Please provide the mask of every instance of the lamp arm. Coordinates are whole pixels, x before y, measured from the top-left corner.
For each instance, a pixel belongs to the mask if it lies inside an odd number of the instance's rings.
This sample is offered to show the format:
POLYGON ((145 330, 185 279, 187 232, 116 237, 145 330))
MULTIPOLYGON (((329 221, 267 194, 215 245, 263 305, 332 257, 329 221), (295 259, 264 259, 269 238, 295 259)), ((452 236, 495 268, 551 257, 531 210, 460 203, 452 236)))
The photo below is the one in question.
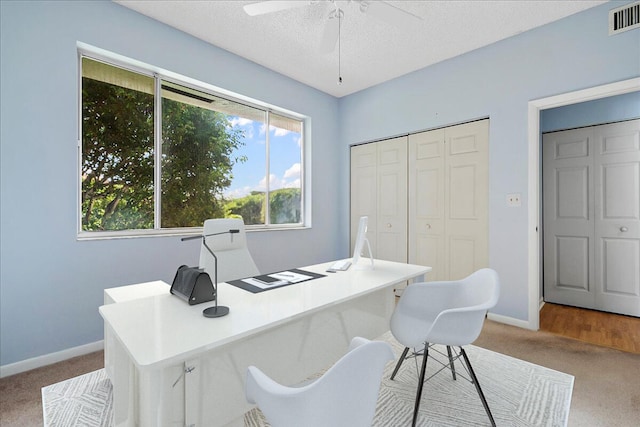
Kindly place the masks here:
POLYGON ((233 239, 233 234, 235 234, 239 233, 239 229, 230 229, 230 230, 222 232, 213 233, 204 235, 205 234, 185 237, 181 238, 181 241, 184 241, 197 239, 201 237, 203 238, 211 236, 226 234, 232 234, 231 238, 233 239))
POLYGON ((214 276, 215 304, 216 309, 218 304, 217 275, 217 257, 210 247, 207 245, 206 241, 206 237, 208 236, 220 234, 226 234, 226 232, 222 233, 217 233, 208 235, 204 235, 202 236, 202 240, 203 244, 210 254, 213 256, 214 260, 214 276))

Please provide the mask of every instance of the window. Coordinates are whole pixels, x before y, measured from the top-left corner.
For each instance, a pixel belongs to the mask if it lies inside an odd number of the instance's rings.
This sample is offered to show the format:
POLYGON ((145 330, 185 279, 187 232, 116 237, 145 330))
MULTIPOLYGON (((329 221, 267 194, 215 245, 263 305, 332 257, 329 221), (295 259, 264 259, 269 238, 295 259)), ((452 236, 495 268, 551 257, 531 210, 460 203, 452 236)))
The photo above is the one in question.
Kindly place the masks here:
POLYGON ((81 172, 80 233, 135 234, 159 230, 198 227, 208 218, 241 217, 249 227, 301 226, 303 222, 303 120, 284 113, 233 99, 175 79, 138 69, 134 70, 81 55, 81 172))

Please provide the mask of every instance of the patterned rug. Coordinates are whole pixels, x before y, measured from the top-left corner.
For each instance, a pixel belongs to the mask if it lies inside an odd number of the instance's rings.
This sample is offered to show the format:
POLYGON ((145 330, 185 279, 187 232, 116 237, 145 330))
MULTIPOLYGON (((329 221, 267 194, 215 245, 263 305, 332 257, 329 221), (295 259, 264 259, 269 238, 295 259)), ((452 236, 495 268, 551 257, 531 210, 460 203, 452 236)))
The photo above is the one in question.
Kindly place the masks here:
POLYGON ((112 423, 112 385, 103 368, 96 371, 54 384, 42 388, 43 411, 44 427, 110 427, 112 423))
MULTIPOLYGON (((497 425, 513 427, 535 426, 556 427, 567 425, 574 378, 569 375, 471 345, 465 348, 485 395, 497 425)), ((99 426, 109 427, 111 423, 111 385, 103 369, 42 388, 45 427, 99 426)), ((468 377, 460 362, 456 362, 456 370, 459 375, 458 380, 453 381, 449 370, 444 370, 428 380, 424 386, 418 425, 423 427, 442 426, 460 427, 491 425, 473 385, 459 376, 468 377)), ((389 377, 395 365, 395 361, 387 366, 383 378, 373 427, 409 426, 411 422, 417 383, 417 367, 414 360, 406 360, 393 382, 389 377)), ((265 427, 270 426, 257 408, 245 415, 245 427, 265 427)), ((390 342, 398 356, 403 349, 388 333, 378 339, 390 342)), ((430 359, 427 366, 427 378, 441 367, 430 359)))

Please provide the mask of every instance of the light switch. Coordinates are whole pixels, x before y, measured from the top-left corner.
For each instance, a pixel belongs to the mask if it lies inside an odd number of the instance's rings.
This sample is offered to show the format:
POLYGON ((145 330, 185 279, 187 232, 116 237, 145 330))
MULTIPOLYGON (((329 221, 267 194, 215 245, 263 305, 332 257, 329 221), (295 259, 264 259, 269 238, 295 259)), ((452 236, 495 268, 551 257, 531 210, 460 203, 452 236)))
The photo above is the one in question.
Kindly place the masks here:
POLYGON ((521 194, 519 193, 510 193, 512 194, 507 194, 507 206, 510 207, 520 207, 521 205, 521 194))

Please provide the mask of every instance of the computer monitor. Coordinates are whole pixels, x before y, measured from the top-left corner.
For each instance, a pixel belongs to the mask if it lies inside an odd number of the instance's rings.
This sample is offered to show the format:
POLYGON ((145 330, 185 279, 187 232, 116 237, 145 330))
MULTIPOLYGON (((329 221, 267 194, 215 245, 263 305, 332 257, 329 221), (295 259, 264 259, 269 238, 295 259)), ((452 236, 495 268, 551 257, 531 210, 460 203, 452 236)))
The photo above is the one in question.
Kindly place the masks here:
POLYGON ((354 246, 354 249, 352 261, 352 267, 356 269, 373 269, 373 257, 369 241, 366 237, 367 228, 368 224, 368 216, 362 216, 359 221, 358 230, 354 246), (363 251, 365 248, 365 243, 367 250, 370 264, 358 265, 358 263, 363 255, 363 251))

